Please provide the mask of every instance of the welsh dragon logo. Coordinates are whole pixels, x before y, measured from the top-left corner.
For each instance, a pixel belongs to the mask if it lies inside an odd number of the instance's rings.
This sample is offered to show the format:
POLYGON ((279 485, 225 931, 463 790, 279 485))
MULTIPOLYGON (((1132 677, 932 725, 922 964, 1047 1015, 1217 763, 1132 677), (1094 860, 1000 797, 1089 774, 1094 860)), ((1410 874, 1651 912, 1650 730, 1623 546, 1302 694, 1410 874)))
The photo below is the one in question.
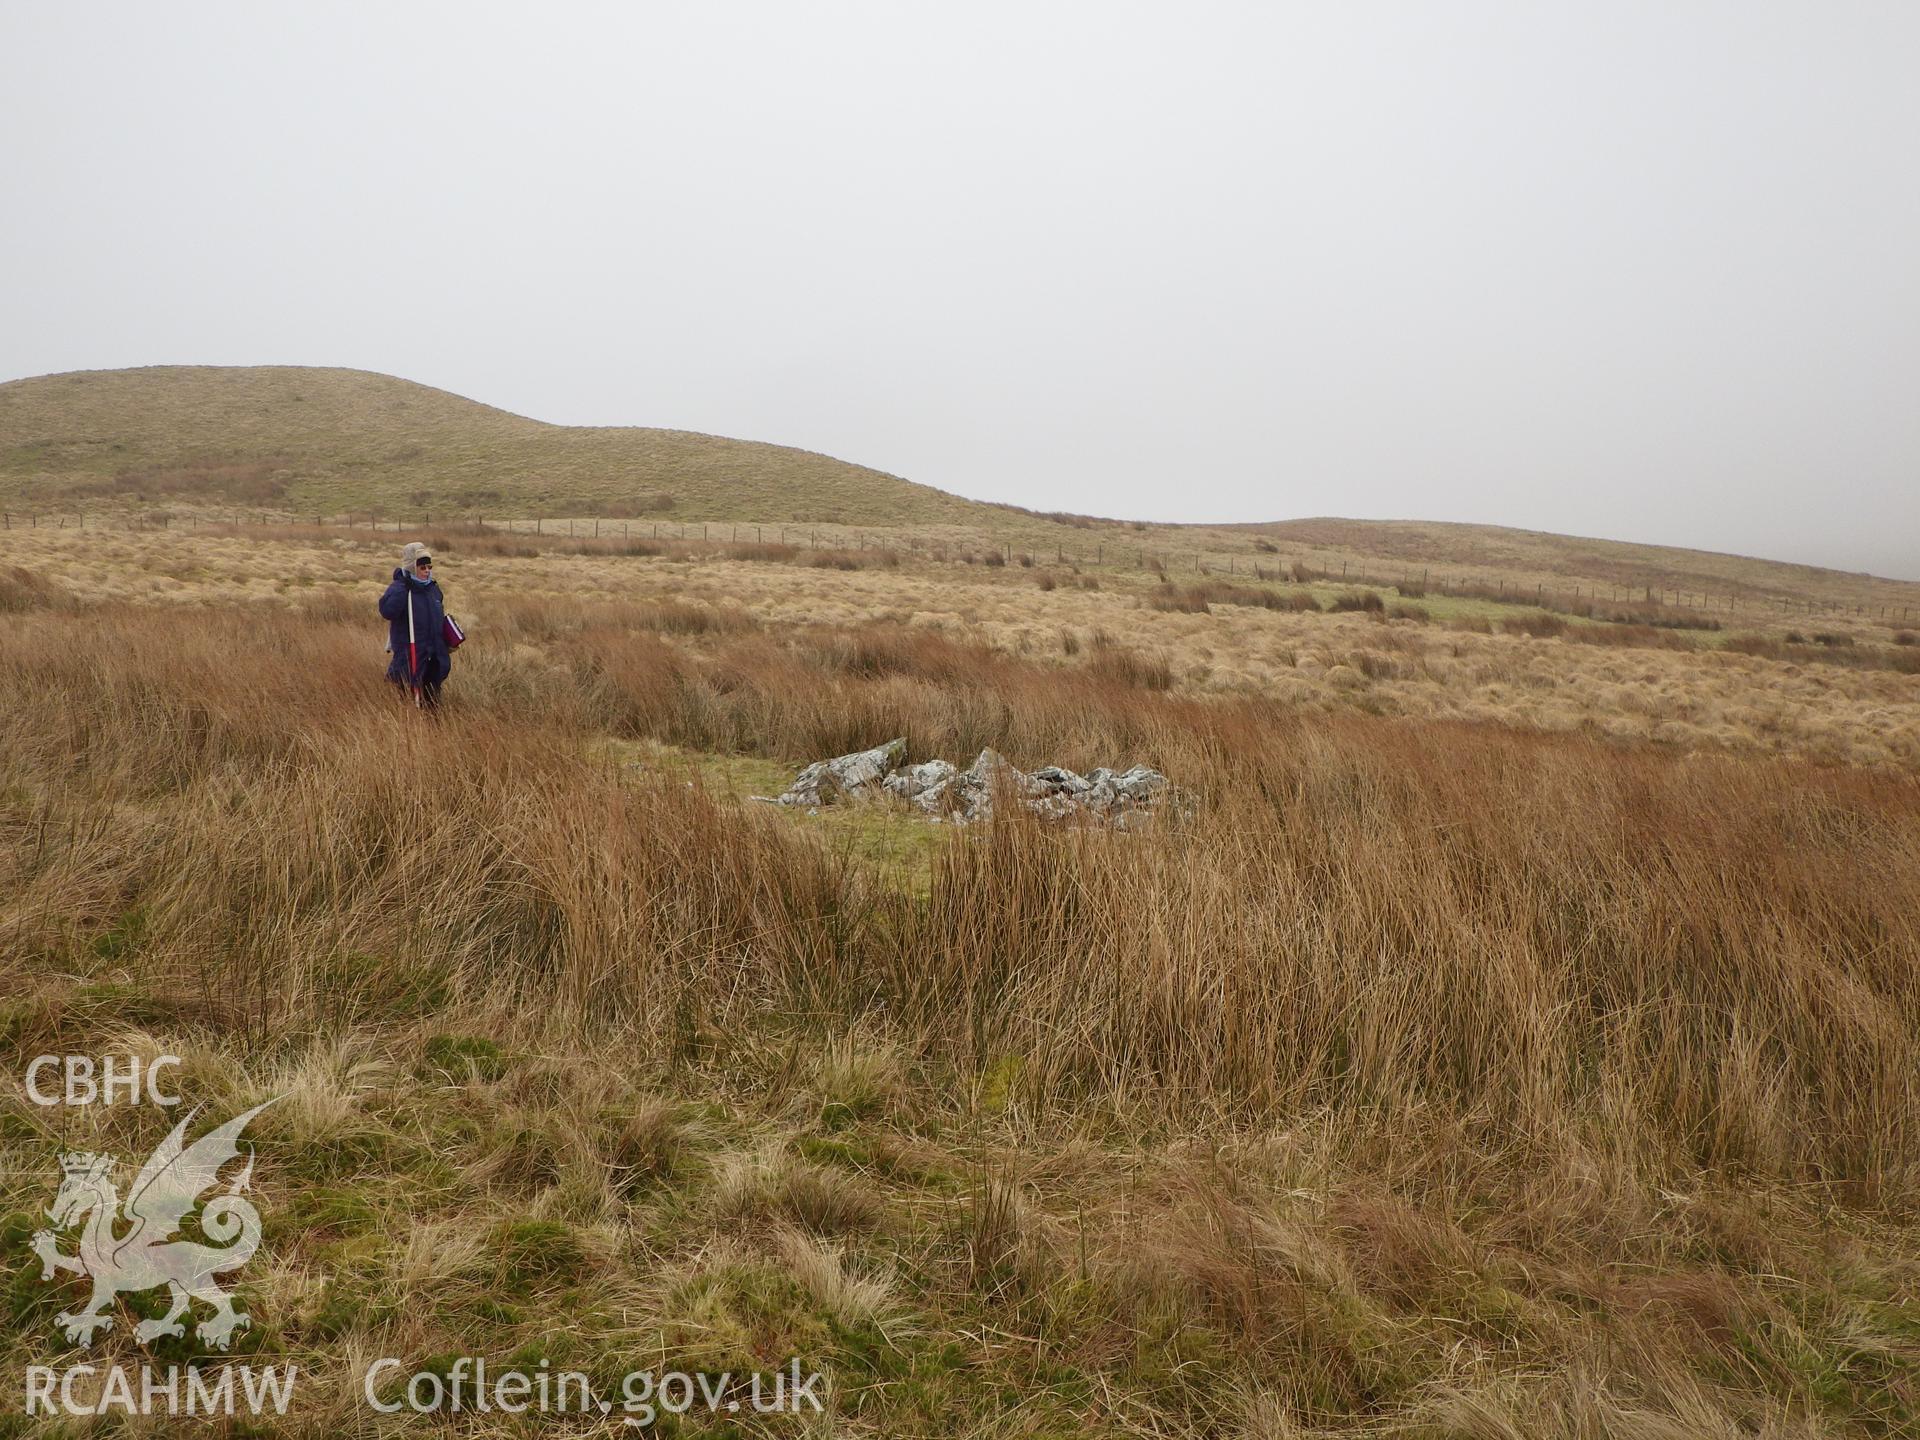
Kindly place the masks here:
POLYGON ((64 1270, 91 1278, 94 1287, 87 1307, 55 1317, 68 1341, 90 1346, 97 1331, 111 1328, 114 1319, 105 1309, 118 1293, 168 1287, 171 1305, 164 1317, 142 1321, 133 1332, 140 1342, 185 1335, 181 1319, 195 1299, 213 1306, 215 1314, 196 1323, 196 1338, 216 1350, 228 1350, 234 1332, 251 1322, 214 1277, 244 1265, 260 1246, 261 1222, 255 1206, 243 1195, 251 1179, 253 1155, 225 1191, 208 1200, 199 1214, 199 1229, 214 1245, 173 1238, 203 1193, 218 1183, 220 1169, 239 1156, 238 1140, 247 1123, 275 1101, 268 1101, 233 1118, 189 1145, 185 1137, 200 1108, 190 1111, 146 1160, 135 1179, 123 1207, 114 1180, 116 1156, 71 1151, 61 1156, 62 1183, 47 1213, 54 1226, 34 1234, 32 1247, 42 1262, 42 1280, 64 1270), (59 1254, 57 1231, 81 1225, 76 1256, 59 1254))

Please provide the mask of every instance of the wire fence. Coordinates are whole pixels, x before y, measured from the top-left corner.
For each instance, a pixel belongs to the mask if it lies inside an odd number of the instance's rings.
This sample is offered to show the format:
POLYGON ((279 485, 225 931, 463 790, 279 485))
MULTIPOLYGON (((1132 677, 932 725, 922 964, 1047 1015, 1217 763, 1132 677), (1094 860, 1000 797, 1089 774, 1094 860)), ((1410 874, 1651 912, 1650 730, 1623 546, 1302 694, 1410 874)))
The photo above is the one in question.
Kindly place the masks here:
POLYGON ((1002 566, 1121 570, 1156 574, 1170 583, 1222 580, 1394 590, 1403 600, 1439 596, 1589 615, 1596 606, 1630 607, 1627 612, 1596 617, 1709 629, 1711 617, 1755 611, 1785 616, 1845 617, 1903 623, 1920 617, 1920 604, 1849 602, 1770 592, 1752 586, 1723 592, 1579 577, 1558 584, 1536 579, 1521 580, 1484 567, 1466 571, 1425 563, 1363 570, 1351 559, 1332 560, 1303 545, 1295 558, 1265 538, 1251 538, 1243 551, 1094 540, 1089 546, 1019 545, 1007 541, 919 536, 889 527, 858 527, 835 523, 775 524, 593 517, 496 517, 423 511, 409 518, 369 512, 341 513, 244 512, 128 515, 0 511, 0 531, 43 528, 133 532, 170 531, 235 535, 309 528, 315 531, 428 536, 440 540, 489 536, 528 536, 538 541, 646 555, 656 545, 732 558, 742 545, 819 552, 872 553, 877 564, 887 555, 1002 566))

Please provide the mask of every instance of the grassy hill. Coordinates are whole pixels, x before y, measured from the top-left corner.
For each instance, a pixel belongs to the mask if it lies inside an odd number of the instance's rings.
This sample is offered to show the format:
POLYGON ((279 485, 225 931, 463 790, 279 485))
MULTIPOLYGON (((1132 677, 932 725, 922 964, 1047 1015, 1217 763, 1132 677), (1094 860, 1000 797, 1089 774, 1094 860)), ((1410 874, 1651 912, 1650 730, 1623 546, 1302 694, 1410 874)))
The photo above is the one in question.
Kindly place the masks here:
POLYGON ((915 525, 963 522, 987 507, 865 467, 787 447, 665 429, 557 426, 514 415, 425 385, 363 371, 300 367, 153 367, 44 376, 0 385, 0 493, 22 505, 144 499, 276 507, 297 511, 499 509, 516 514, 661 514, 687 518, 915 525))
POLYGON ((589 516, 838 527, 831 543, 852 544, 852 527, 898 532, 984 549, 1003 547, 1131 566, 1164 565, 1168 572, 1306 568, 1335 576, 1416 578, 1432 567, 1434 583, 1560 589, 1616 587, 1774 602, 1780 597, 1869 614, 1904 615, 1920 608, 1920 585, 1746 557, 1475 525, 1323 518, 1243 525, 1181 526, 1051 515, 968 499, 849 462, 794 448, 674 430, 552 425, 395 377, 341 368, 202 366, 78 372, 0 383, 0 507, 45 513, 153 509, 276 511, 286 515, 402 519, 451 512, 521 520, 589 516))

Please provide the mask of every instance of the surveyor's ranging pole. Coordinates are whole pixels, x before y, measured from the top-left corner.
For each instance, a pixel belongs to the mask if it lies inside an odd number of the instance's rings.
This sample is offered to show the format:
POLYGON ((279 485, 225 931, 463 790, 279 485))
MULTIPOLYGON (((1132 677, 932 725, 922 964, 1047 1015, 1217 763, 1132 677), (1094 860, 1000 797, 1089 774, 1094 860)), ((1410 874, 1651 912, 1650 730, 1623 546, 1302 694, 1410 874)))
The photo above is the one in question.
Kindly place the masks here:
POLYGON ((409 629, 409 668, 410 682, 416 707, 421 705, 420 677, 415 630, 413 595, 411 584, 407 583, 406 588, 409 629))

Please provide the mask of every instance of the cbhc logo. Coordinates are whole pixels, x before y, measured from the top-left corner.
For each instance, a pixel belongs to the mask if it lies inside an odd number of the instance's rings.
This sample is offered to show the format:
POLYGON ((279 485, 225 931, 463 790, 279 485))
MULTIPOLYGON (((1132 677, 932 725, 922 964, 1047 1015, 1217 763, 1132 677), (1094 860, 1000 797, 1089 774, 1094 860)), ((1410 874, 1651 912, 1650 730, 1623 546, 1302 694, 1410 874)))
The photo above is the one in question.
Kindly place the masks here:
POLYGON ((138 1056, 104 1056, 96 1063, 94 1057, 82 1055, 59 1056, 42 1054, 26 1067, 25 1087, 28 1098, 38 1106, 141 1103, 143 1099, 160 1106, 176 1106, 181 1103, 179 1095, 162 1093, 160 1077, 162 1070, 182 1064, 178 1056, 162 1055, 146 1063, 138 1056), (58 1088, 50 1091, 40 1087, 44 1075, 58 1088))

